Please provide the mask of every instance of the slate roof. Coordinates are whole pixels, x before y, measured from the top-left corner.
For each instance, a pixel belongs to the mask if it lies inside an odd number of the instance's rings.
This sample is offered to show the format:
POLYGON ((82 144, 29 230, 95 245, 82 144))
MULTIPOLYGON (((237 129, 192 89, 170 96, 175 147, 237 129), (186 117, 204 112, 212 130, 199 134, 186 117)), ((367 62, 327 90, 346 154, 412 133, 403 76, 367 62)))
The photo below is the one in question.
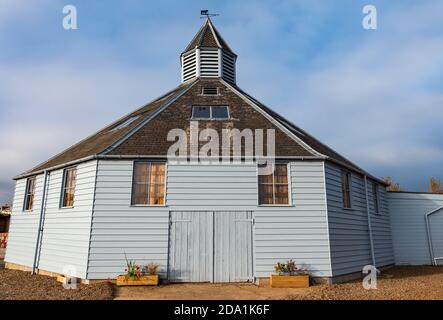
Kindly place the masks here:
POLYGON ((205 48, 221 48, 233 54, 234 53, 227 44, 221 36, 208 17, 203 25, 188 45, 184 51, 185 52, 198 48, 204 47, 205 48))
POLYGON ((88 137, 32 169, 24 174, 28 174, 46 169, 66 163, 81 159, 101 153, 108 147, 119 140, 146 120, 156 111, 161 107, 178 96, 184 90, 191 86, 195 81, 184 83, 160 97, 125 116, 94 134, 88 137), (131 122, 125 127, 119 128, 119 126, 129 120, 131 122))

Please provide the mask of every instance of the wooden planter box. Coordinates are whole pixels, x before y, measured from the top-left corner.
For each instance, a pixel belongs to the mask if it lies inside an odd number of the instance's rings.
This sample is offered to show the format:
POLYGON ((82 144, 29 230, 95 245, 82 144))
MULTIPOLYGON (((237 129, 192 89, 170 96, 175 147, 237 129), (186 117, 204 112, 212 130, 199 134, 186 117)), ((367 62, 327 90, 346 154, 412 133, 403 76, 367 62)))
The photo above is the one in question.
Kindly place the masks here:
POLYGON ((308 288, 309 286, 309 275, 271 275, 270 283, 271 287, 278 288, 308 288))
POLYGON ((159 276, 157 275, 150 275, 146 276, 142 276, 136 279, 132 279, 128 278, 125 276, 118 276, 117 279, 116 284, 119 286, 144 286, 148 285, 157 286, 159 283, 159 276))

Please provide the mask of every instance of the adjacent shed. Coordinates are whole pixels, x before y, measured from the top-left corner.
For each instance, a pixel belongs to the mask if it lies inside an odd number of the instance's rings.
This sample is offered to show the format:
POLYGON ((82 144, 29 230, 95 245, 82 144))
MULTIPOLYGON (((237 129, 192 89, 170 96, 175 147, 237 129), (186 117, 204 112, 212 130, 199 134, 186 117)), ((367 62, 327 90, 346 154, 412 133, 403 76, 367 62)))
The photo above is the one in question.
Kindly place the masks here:
POLYGON ((443 264, 443 194, 416 193, 410 192, 388 192, 394 250, 396 264, 403 265, 418 265, 443 264))

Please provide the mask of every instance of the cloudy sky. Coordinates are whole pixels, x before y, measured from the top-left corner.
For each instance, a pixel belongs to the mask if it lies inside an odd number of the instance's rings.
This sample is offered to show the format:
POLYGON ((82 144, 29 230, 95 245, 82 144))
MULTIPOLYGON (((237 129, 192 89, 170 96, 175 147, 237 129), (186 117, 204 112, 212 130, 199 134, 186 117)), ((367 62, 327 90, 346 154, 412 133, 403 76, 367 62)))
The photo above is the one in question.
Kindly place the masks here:
POLYGON ((239 56, 237 64, 238 85, 272 108, 375 175, 392 177, 408 190, 425 191, 428 177, 443 178, 443 0, 420 1, 396 0, 369 1, 351 0, 230 1, 164 0, 160 1, 0 0, 0 203, 12 200, 13 186, 12 177, 36 165, 109 123, 177 85, 180 80, 179 55, 200 27, 199 10, 204 8, 221 14, 213 21, 225 39, 239 56), (62 8, 67 4, 75 5, 78 11, 78 30, 65 31, 62 25, 62 8), (378 14, 378 27, 376 31, 362 29, 363 7, 367 4, 375 4, 378 14))

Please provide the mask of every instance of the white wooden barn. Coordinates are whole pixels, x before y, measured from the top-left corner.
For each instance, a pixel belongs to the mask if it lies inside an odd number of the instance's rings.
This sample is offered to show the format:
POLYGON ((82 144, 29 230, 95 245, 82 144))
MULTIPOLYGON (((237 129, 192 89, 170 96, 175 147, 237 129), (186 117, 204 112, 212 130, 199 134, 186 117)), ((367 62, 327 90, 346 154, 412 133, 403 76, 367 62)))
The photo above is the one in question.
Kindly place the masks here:
POLYGON ((8 246, 5 260, 8 267, 63 274, 68 266, 74 267, 76 276, 89 280, 114 278, 125 271, 125 255, 140 264, 155 262, 161 264, 161 278, 174 282, 224 282, 253 281, 271 276, 275 263, 292 259, 309 270, 313 276, 331 283, 359 275, 364 265, 389 266, 395 263, 388 197, 385 184, 267 107, 239 88, 236 83, 236 56, 214 27, 210 19, 206 20, 181 56, 182 84, 27 172, 17 176, 8 246), (256 156, 250 161, 207 164, 189 161, 177 163, 170 161, 166 155, 173 142, 167 140, 168 132, 177 127, 189 133, 191 121, 197 121, 201 129, 275 130, 275 169, 271 175, 258 175, 256 156))

